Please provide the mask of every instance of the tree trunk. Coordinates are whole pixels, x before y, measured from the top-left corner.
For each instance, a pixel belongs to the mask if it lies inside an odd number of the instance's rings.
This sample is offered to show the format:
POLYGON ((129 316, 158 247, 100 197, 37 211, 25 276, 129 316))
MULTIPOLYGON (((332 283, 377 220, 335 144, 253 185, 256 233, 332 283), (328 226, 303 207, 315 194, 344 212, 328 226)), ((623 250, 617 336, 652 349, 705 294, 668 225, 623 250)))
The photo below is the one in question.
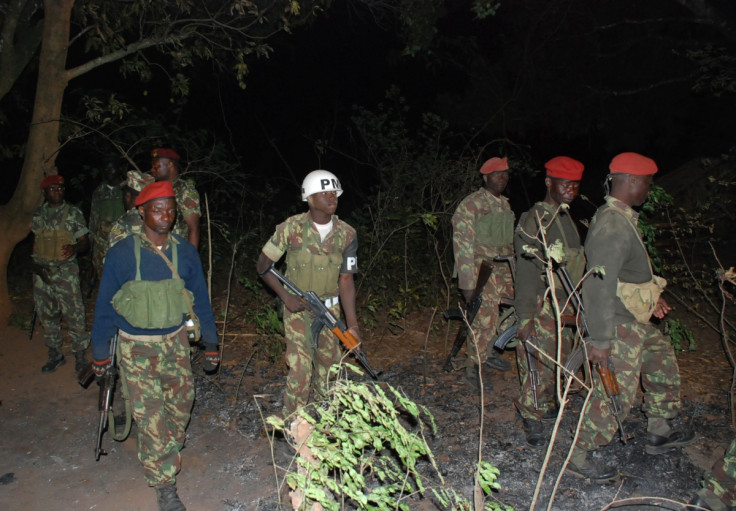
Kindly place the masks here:
POLYGON ((5 321, 13 311, 7 283, 8 262, 15 245, 25 238, 30 230, 33 211, 43 201, 39 184, 45 175, 56 174, 55 161, 59 147, 59 123, 63 96, 68 80, 66 69, 66 57, 69 40, 71 11, 75 0, 44 0, 44 24, 34 108, 20 179, 11 199, 7 204, 0 206, 0 231, 3 235, 0 239, 0 320, 5 321))

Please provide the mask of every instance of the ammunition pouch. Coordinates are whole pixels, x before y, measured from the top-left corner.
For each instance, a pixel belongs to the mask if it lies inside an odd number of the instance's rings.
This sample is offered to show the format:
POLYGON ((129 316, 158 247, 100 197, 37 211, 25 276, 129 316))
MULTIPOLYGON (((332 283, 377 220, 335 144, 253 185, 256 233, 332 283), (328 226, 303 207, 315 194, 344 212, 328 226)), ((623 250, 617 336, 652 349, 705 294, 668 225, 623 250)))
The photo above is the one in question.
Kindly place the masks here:
POLYGON ((659 298, 662 292, 666 288, 667 281, 659 276, 654 275, 651 281, 639 284, 623 282, 619 280, 617 284, 617 295, 625 307, 636 319, 640 323, 648 323, 657 304, 659 298))

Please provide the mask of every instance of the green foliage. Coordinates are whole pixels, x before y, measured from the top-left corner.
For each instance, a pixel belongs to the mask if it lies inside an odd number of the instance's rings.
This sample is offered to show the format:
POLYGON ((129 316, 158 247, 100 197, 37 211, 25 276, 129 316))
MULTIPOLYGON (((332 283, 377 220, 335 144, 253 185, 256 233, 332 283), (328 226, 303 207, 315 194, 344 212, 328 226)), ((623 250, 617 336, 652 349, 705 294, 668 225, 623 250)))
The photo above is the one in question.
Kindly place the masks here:
POLYGON ((691 329, 684 323, 681 320, 673 318, 666 318, 663 323, 663 333, 668 336, 672 345, 676 352, 680 352, 687 346, 688 351, 695 351, 695 342, 694 335, 691 329))
POLYGON ((701 48, 686 51, 685 56, 696 64, 700 73, 692 89, 697 92, 708 92, 718 98, 725 93, 736 93, 736 57, 730 53, 726 47, 716 47, 708 44, 701 48))
MULTIPOLYGON (((390 385, 354 382, 341 377, 330 384, 327 397, 322 403, 298 410, 297 414, 314 428, 303 443, 309 451, 300 450, 295 460, 300 470, 288 472, 286 479, 291 488, 301 490, 306 498, 301 508, 307 509, 312 502, 317 502, 327 510, 359 509, 364 510, 411 510, 410 504, 431 490, 444 509, 473 509, 470 502, 442 484, 442 479, 425 439, 426 434, 436 434, 436 426, 430 412, 423 406, 412 401, 390 385)), ((482 462, 479 471, 480 484, 486 494, 499 489, 497 481, 498 470, 487 462, 482 462)), ((285 421, 277 417, 270 417, 266 420, 278 429, 286 429, 285 421)), ((502 509, 490 501, 485 508, 491 510, 502 509)))
POLYGON ((477 19, 484 19, 488 17, 496 14, 501 5, 500 1, 496 0, 474 0, 472 5, 471 10, 475 15, 477 19))
POLYGON ((638 224, 642 237, 651 259, 653 269, 657 272, 661 272, 662 268, 662 257, 655 243, 658 233, 658 228, 649 220, 652 216, 672 205, 674 201, 671 195, 658 185, 652 183, 651 192, 647 200, 642 206, 638 224))
POLYGON ((267 358, 273 361, 277 361, 281 359, 285 347, 284 338, 285 333, 283 323, 275 306, 272 299, 263 299, 267 296, 260 281, 255 281, 246 277, 240 277, 238 282, 250 292, 247 301, 247 307, 243 319, 243 324, 255 328, 255 332, 263 339, 257 345, 267 358))

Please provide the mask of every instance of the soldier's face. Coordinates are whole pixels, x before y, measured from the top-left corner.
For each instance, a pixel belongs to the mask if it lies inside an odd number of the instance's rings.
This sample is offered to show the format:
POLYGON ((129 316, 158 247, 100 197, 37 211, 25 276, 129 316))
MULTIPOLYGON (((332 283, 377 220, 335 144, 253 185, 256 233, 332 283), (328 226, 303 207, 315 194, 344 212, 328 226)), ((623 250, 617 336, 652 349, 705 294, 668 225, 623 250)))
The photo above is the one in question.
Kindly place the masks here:
POLYGON ((545 181, 551 199, 558 205, 563 204, 570 204, 579 194, 579 188, 580 182, 562 179, 547 177, 545 181))
POLYGON ((486 189, 490 192, 495 196, 499 196, 506 188, 509 178, 509 171, 497 171, 491 173, 484 176, 485 185, 486 189))
POLYGON ((320 192, 312 194, 308 198, 308 203, 311 209, 330 216, 335 213, 338 203, 337 191, 327 191, 325 192, 320 192))
POLYGON ((54 184, 49 186, 44 189, 44 193, 46 201, 49 205, 57 205, 62 203, 64 199, 65 188, 63 184, 54 184))
POLYGON ((157 234, 164 235, 168 233, 175 220, 176 212, 176 204, 174 198, 163 198, 150 201, 139 207, 139 211, 146 227, 157 234))
POLYGON ((629 175, 629 189, 631 200, 631 206, 641 206, 647 199, 651 190, 651 184, 653 180, 653 175, 647 175, 643 176, 635 175, 629 175))
POLYGON ((170 170, 169 168, 171 164, 170 160, 166 158, 153 158, 152 165, 150 171, 156 181, 170 180, 170 170))

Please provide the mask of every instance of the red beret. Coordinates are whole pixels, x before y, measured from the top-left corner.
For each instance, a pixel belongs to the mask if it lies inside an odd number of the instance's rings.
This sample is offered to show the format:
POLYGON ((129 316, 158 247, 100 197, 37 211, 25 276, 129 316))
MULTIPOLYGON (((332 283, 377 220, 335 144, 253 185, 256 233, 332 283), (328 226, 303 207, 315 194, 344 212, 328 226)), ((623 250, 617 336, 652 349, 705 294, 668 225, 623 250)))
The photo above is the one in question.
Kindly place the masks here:
POLYGON ((40 186, 41 189, 44 190, 50 186, 55 184, 64 185, 64 178, 57 174, 54 175, 49 175, 44 178, 41 183, 40 186))
POLYGON ((545 163, 546 173, 547 177, 576 181, 580 181, 584 170, 584 165, 580 162, 572 158, 565 156, 557 156, 545 163))
POLYGON ((180 161, 180 157, 178 153, 172 149, 166 148, 156 148, 151 151, 151 158, 165 158, 180 161))
POLYGON ((143 188, 137 197, 134 204, 136 206, 140 206, 152 200, 166 198, 175 198, 173 187, 170 181, 158 181, 160 182, 155 182, 148 185, 143 188))
POLYGON ((508 164, 507 158, 493 157, 486 161, 482 166, 480 170, 480 174, 488 174, 499 171, 505 171, 509 169, 508 164))
POLYGON ((651 175, 657 173, 658 168, 655 162, 651 159, 637 153, 629 152, 625 152, 614 157, 610 163, 609 168, 612 173, 622 173, 634 175, 651 175))

